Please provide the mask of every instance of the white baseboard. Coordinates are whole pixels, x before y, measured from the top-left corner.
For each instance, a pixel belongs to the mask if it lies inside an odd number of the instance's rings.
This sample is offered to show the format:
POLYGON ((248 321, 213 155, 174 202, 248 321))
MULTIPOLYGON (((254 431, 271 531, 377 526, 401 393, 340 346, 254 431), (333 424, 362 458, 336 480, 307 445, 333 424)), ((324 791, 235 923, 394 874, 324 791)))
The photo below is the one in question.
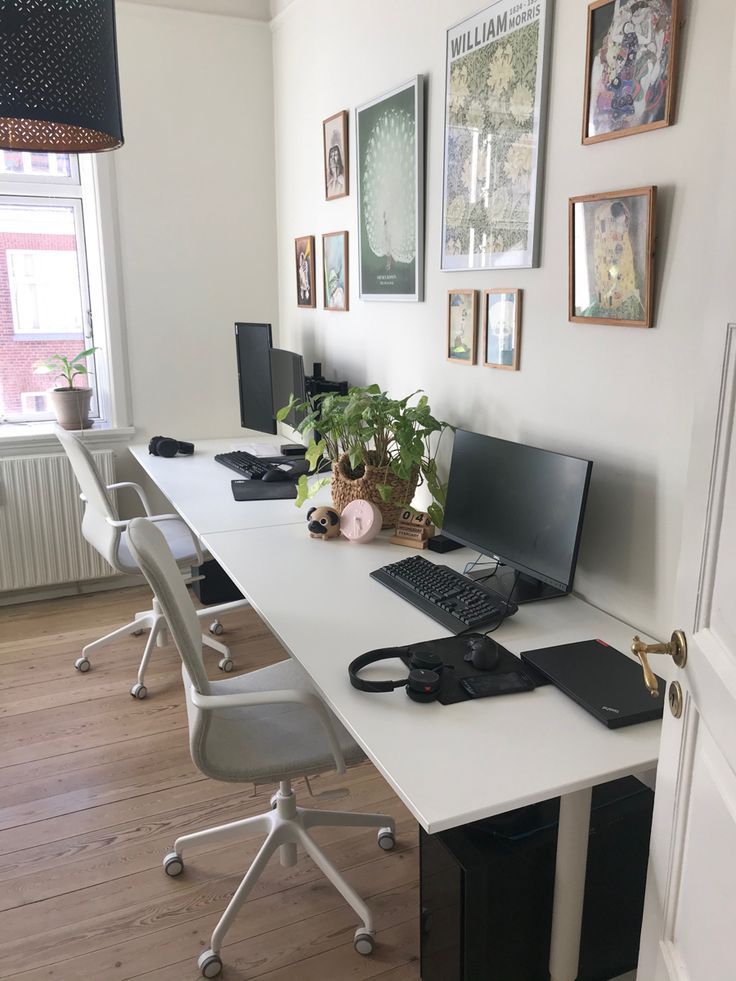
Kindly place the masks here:
POLYGON ((0 594, 0 607, 63 597, 145 585, 145 579, 139 575, 117 575, 101 579, 21 590, 9 591, 0 594))

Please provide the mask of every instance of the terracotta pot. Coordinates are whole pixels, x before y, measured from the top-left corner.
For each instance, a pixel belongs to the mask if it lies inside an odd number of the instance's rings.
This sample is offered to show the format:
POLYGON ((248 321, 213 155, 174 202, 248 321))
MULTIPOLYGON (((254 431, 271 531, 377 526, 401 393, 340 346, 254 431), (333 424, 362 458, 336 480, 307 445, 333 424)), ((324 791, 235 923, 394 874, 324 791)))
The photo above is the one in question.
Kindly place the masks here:
POLYGON ((47 400, 54 412, 61 428, 73 431, 87 429, 93 425, 90 416, 90 406, 92 394, 92 388, 61 388, 47 392, 47 400))
POLYGON ((348 457, 346 453, 333 466, 333 472, 331 488, 333 505, 340 513, 350 501, 360 499, 371 501, 379 508, 383 519, 383 528, 395 527, 400 513, 414 497, 418 480, 418 471, 408 480, 402 480, 390 471, 367 464, 361 468, 362 474, 356 477, 352 474, 348 457), (388 484, 394 489, 390 502, 383 502, 378 490, 378 484, 388 484))

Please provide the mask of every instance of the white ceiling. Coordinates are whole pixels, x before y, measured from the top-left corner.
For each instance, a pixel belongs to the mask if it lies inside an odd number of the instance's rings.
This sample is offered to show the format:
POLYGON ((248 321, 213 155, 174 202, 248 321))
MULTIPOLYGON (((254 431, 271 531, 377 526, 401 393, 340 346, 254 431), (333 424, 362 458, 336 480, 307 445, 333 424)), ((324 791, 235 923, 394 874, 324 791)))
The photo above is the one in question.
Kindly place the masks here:
POLYGON ((268 21, 286 9, 293 0, 130 0, 134 2, 154 6, 162 6, 185 10, 189 10, 215 14, 221 14, 263 21, 268 21))

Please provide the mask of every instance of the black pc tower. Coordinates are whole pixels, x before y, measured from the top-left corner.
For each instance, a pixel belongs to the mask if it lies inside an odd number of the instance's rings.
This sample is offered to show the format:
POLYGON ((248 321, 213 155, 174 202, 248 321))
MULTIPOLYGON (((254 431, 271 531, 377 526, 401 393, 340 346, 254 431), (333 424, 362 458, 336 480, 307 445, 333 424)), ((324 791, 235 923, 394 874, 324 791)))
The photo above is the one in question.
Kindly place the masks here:
MULTIPOLYGON (((549 981, 549 962, 559 797, 430 836, 420 829, 421 981, 549 981)), ((595 787, 593 791, 578 981, 607 981, 636 968, 643 909, 654 793, 632 776, 595 787)))

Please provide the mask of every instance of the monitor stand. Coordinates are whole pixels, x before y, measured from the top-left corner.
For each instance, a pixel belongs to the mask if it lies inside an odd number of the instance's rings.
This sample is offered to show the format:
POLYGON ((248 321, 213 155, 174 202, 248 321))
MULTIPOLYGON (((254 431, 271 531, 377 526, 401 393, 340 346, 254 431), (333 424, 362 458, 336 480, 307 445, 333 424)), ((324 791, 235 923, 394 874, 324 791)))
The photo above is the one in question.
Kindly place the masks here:
MULTIPOLYGON (((525 574, 520 574, 510 599, 520 605, 525 603, 567 595, 564 591, 525 574)), ((500 565, 497 572, 491 577, 484 579, 488 574, 487 568, 476 569, 468 573, 468 578, 474 580, 481 580, 478 585, 484 585, 501 596, 506 597, 511 589, 516 572, 512 567, 500 565)))

